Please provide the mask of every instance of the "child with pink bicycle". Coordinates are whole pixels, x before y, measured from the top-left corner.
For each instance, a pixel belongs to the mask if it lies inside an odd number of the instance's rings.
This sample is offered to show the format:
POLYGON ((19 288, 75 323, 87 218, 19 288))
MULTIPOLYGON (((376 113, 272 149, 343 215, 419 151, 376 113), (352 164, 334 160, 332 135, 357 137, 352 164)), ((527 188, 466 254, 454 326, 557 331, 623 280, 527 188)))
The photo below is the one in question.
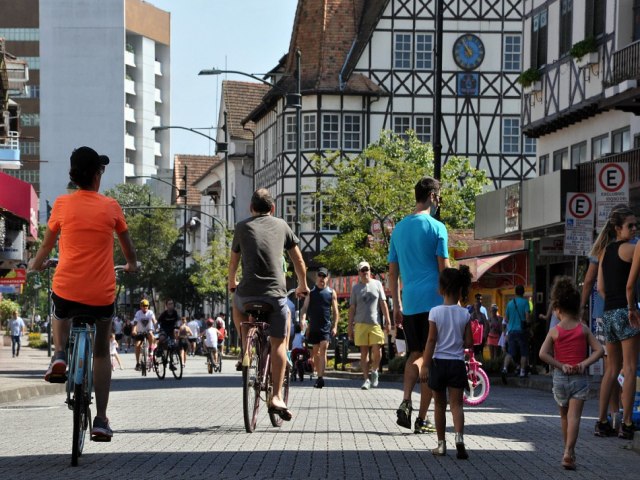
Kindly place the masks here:
POLYGON ((446 423, 447 389, 449 394, 449 402, 455 430, 455 442, 458 459, 468 459, 463 438, 464 424, 463 395, 464 389, 469 383, 465 364, 464 349, 474 347, 469 312, 458 304, 466 299, 471 283, 471 274, 468 266, 462 265, 460 269, 446 268, 440 273, 439 282, 440 293, 444 298, 444 304, 433 308, 429 313, 429 333, 423 356, 423 365, 420 370, 420 378, 422 382, 428 381, 428 385, 433 391, 435 403, 434 412, 438 442, 438 447, 432 450, 432 454, 438 456, 446 455, 445 429, 446 423))
POLYGON ((550 329, 539 353, 539 358, 553 367, 553 392, 554 398, 559 406, 564 447, 564 451, 561 465, 568 470, 575 470, 575 449, 583 407, 589 391, 589 381, 587 375, 587 367, 597 361, 603 354, 603 347, 596 339, 589 328, 580 321, 580 293, 574 285, 570 277, 565 276, 556 278, 551 293, 551 306, 560 321, 556 326, 550 329), (593 352, 588 356, 587 344, 593 352))

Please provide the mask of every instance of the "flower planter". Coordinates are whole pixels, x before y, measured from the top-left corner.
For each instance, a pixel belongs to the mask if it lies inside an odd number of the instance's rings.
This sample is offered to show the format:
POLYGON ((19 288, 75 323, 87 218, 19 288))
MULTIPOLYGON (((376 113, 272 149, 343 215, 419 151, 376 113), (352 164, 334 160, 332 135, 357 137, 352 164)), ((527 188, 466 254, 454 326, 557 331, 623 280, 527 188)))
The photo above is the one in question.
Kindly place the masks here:
POLYGON ((577 59, 576 60, 576 66, 580 69, 585 68, 593 64, 599 63, 598 52, 590 52, 577 59))
POLYGON ((523 87, 523 90, 524 94, 529 95, 542 91, 542 82, 540 81, 536 81, 527 86, 523 87))

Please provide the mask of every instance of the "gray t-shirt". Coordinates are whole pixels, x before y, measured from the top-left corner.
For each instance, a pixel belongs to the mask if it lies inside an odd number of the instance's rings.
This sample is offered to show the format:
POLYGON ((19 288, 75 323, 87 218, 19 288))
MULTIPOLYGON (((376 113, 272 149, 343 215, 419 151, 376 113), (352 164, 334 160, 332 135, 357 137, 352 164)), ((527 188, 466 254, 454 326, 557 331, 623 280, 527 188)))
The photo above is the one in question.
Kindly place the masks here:
POLYGON ((352 287, 350 298, 350 304, 355 306, 354 322, 374 325, 381 323, 379 317, 379 300, 385 301, 386 297, 381 282, 371 278, 368 283, 363 283, 359 282, 352 287))
POLYGON ((281 298, 286 296, 286 286, 282 261, 283 249, 288 251, 299 243, 298 239, 285 221, 270 215, 261 215, 248 218, 240 222, 236 226, 232 246, 233 252, 241 254, 242 278, 237 288, 237 292, 241 297, 262 296, 281 298))

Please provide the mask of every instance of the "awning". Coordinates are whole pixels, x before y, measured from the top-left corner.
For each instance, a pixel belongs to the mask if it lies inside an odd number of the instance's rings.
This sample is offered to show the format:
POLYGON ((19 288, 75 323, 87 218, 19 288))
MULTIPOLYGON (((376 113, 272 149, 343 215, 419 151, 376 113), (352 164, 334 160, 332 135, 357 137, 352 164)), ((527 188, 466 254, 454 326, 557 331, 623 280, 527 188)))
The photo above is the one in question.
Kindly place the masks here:
POLYGON ((504 254, 491 256, 470 258, 471 259, 464 259, 457 261, 461 265, 466 265, 469 267, 473 277, 472 281, 477 281, 490 269, 495 265, 518 252, 512 252, 504 254))
POLYGON ((0 210, 4 209, 21 218, 29 223, 29 234, 34 238, 38 238, 38 198, 32 185, 4 173, 0 172, 0 210))

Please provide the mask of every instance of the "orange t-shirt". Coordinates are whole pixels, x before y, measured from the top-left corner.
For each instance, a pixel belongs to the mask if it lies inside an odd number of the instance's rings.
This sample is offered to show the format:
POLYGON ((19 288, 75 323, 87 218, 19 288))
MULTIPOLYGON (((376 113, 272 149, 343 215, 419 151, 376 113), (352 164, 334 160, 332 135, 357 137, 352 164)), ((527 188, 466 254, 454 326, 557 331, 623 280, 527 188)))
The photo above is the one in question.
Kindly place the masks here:
POLYGON ((94 191, 79 190, 74 193, 58 197, 54 204, 48 224, 49 229, 56 233, 60 232, 59 247, 59 262, 55 272, 52 289, 59 297, 91 306, 104 306, 114 303, 116 286, 114 270, 113 249, 114 239, 113 232, 121 233, 127 230, 127 225, 121 208, 117 201, 94 191))

